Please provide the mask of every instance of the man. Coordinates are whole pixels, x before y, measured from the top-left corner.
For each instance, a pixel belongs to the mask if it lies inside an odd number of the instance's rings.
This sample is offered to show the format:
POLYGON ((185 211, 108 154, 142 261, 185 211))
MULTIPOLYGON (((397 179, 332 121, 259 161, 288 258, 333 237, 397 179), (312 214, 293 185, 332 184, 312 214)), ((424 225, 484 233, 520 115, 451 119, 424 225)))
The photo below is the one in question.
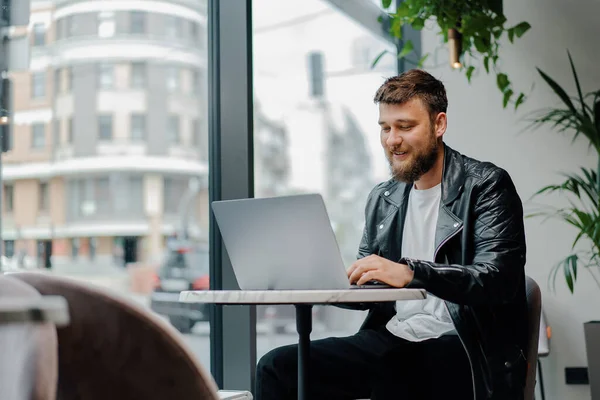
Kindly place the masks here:
MULTIPOLYGON (((400 288, 424 288, 429 293, 426 300, 397 302, 395 311, 392 304, 380 304, 373 308, 359 332, 349 337, 318 340, 311 343, 311 399, 470 399, 517 400, 522 398, 527 364, 524 356, 527 328, 524 264, 526 251, 522 204, 508 173, 493 164, 466 157, 444 144, 443 138, 447 125, 447 99, 443 84, 423 70, 411 70, 398 76, 390 78, 378 89, 374 100, 379 106, 379 124, 381 128, 381 143, 390 164, 392 179, 376 186, 369 195, 366 207, 366 223, 359 250, 359 258, 348 270, 349 281, 359 285, 375 280, 400 288)), ((297 346, 286 346, 272 351, 261 359, 257 369, 256 400, 294 399, 297 388, 297 346)))

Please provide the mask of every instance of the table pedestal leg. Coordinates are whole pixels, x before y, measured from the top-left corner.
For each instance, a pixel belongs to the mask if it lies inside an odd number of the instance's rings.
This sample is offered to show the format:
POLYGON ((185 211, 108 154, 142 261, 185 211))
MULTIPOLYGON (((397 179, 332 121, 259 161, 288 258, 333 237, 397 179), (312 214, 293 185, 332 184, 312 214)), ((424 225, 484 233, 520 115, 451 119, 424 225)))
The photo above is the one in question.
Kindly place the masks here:
POLYGON ((309 386, 309 374, 310 352, 310 336, 312 329, 312 304, 295 304, 296 312, 297 331, 299 335, 298 356, 298 400, 308 400, 309 396, 308 392, 309 386))

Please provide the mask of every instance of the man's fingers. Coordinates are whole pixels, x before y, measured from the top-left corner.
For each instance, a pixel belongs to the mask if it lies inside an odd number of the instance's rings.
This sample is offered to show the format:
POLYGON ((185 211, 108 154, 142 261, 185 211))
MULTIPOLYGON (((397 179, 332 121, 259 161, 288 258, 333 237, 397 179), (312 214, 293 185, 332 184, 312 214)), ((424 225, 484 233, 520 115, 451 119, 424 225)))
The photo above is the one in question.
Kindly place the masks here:
POLYGON ((365 273, 374 269, 376 269, 376 266, 368 264, 359 264, 350 275, 349 279, 351 283, 358 281, 365 273))
POLYGON ((379 274, 379 270, 371 270, 366 272, 357 280, 356 284, 358 285, 362 285, 369 281, 376 279, 379 274))

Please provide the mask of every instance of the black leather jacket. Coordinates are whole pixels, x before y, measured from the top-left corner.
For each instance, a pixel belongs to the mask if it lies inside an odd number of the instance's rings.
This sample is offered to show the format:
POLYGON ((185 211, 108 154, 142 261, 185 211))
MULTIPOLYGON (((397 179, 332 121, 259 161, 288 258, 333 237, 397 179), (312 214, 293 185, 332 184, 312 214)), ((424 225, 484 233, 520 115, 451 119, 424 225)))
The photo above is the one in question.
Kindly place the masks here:
MULTIPOLYGON (((524 269, 526 253, 522 203, 507 172, 489 162, 481 162, 465 156, 444 145, 445 150, 440 207, 435 238, 435 263, 402 258, 401 245, 408 195, 412 185, 391 180, 377 185, 369 195, 366 207, 366 224, 359 250, 359 258, 372 254, 378 254, 390 260, 407 264, 414 270, 414 278, 408 287, 425 289, 430 293, 444 300, 470 361, 476 400, 522 399, 526 372, 527 313, 524 269)), ((391 302, 372 307, 362 328, 374 327, 386 323, 395 313, 391 302)))

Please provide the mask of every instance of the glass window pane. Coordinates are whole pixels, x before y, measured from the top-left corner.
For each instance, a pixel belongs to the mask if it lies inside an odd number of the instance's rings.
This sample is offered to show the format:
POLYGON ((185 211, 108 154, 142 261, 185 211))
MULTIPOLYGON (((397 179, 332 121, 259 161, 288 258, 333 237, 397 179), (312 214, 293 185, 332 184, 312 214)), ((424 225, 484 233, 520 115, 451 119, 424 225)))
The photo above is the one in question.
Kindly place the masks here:
POLYGON ((45 45, 46 41, 46 28, 44 24, 42 23, 35 23, 33 26, 33 45, 36 46, 41 46, 45 45))
POLYGON ((21 116, 22 135, 1 170, 5 177, 2 206, 2 240, 13 241, 13 249, 6 257, 22 260, 26 267, 48 266, 56 276, 77 276, 91 284, 105 284, 170 321, 182 332, 185 340, 206 367, 210 368, 210 349, 208 313, 203 305, 183 305, 163 299, 176 297, 179 290, 192 288, 205 289, 208 281, 206 266, 208 254, 208 180, 206 155, 208 143, 202 142, 189 146, 190 121, 198 121, 197 131, 207 133, 207 93, 188 88, 206 88, 208 57, 206 46, 195 45, 194 38, 207 42, 207 0, 150 1, 106 1, 63 0, 46 2, 31 9, 30 46, 46 46, 51 54, 41 48, 30 51, 32 70, 10 72, 16 82, 26 83, 15 88, 14 114, 21 116), (177 277, 166 260, 176 254, 185 254, 177 277), (190 177, 197 177, 201 183, 197 190, 189 185, 190 177), (143 273, 133 279, 130 271, 136 265, 143 273), (186 242, 175 237, 187 231, 186 242), (188 71, 199 71, 196 79, 188 71), (34 100, 19 99, 18 94, 34 100))
POLYGON ((98 118, 98 136, 100 140, 111 140, 113 136, 113 123, 111 115, 99 115, 98 118))
POLYGON ((43 149, 46 145, 45 129, 45 125, 41 123, 36 123, 31 126, 31 130, 32 134, 31 144, 32 148, 37 149, 43 149))
MULTIPOLYGON (((278 0, 253 0, 253 47, 255 196, 264 197, 317 192, 323 196, 338 242, 342 260, 347 267, 355 261, 362 232, 366 197, 375 184, 388 178, 387 164, 380 146, 376 107, 373 103, 373 95, 385 77, 396 74, 394 57, 384 59, 374 70, 370 66, 376 55, 386 49, 393 49, 326 0, 304 0, 301 7, 292 8, 278 0)), ((292 306, 257 307, 257 331, 265 334, 257 334, 257 354, 259 358, 273 347, 298 342, 295 333, 295 312, 292 306)), ((354 334, 365 317, 364 312, 344 310, 334 307, 315 307, 312 338, 354 334)))
POLYGON ((45 97, 46 89, 46 71, 41 71, 39 72, 35 72, 31 75, 32 77, 32 87, 31 91, 33 99, 37 99, 45 97))

